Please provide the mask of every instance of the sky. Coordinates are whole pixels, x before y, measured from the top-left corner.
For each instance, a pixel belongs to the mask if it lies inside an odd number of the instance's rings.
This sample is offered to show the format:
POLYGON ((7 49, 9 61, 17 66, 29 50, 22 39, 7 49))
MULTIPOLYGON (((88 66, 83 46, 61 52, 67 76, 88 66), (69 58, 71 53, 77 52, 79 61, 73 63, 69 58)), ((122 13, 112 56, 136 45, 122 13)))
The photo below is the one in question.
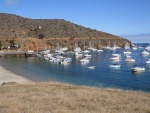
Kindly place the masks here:
POLYGON ((71 22, 90 28, 120 36, 123 35, 129 35, 146 34, 150 34, 150 0, 0 0, 0 13, 4 13, 15 14, 23 17, 35 19, 64 19, 71 22))

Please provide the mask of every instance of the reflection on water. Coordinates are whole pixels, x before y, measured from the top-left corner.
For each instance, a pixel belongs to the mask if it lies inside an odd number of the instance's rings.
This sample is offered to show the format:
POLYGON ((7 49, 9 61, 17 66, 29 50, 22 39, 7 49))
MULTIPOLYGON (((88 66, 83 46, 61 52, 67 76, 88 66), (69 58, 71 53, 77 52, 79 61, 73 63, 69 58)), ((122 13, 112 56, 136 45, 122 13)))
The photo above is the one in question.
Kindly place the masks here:
POLYGON ((110 68, 110 70, 120 70, 122 68, 120 67, 116 67, 114 68, 110 68))
POLYGON ((141 71, 137 72, 132 72, 132 74, 137 75, 142 75, 140 74, 144 73, 144 71, 141 71))
POLYGON ((146 67, 149 68, 150 68, 150 64, 146 64, 146 67))
POLYGON ((146 58, 150 55, 145 54, 142 54, 141 56, 146 58))

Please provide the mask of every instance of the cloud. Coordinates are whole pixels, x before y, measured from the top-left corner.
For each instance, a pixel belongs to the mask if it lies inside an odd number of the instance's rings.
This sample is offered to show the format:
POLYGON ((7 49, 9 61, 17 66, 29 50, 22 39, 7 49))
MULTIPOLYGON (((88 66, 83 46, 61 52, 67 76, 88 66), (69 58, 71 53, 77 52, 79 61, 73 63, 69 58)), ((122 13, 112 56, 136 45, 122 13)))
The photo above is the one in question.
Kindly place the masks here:
POLYGON ((6 4, 11 5, 17 5, 18 4, 18 0, 5 0, 6 4))

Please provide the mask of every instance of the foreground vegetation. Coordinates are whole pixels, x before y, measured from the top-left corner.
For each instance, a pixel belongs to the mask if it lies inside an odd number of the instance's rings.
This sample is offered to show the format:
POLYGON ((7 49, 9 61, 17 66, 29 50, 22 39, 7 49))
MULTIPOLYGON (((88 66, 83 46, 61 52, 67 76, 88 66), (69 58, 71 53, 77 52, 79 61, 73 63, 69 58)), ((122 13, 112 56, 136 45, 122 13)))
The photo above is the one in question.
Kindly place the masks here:
POLYGON ((150 113, 150 94, 148 93, 132 91, 126 91, 115 89, 107 89, 99 88, 87 87, 81 86, 83 87, 68 85, 68 84, 49 82, 51 83, 42 83, 20 84, 9 84, 1 85, 0 88, 0 113, 150 113))

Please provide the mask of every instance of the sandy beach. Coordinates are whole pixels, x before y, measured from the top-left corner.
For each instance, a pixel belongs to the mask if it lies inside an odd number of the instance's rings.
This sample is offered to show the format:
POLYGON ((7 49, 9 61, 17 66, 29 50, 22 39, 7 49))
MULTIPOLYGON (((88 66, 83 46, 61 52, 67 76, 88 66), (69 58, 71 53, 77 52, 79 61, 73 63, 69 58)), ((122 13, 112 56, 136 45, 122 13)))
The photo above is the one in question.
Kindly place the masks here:
POLYGON ((5 82, 5 83, 10 82, 23 83, 27 83, 30 81, 25 78, 15 74, 16 73, 13 73, 5 69, 4 67, 0 66, 0 85, 5 82))

